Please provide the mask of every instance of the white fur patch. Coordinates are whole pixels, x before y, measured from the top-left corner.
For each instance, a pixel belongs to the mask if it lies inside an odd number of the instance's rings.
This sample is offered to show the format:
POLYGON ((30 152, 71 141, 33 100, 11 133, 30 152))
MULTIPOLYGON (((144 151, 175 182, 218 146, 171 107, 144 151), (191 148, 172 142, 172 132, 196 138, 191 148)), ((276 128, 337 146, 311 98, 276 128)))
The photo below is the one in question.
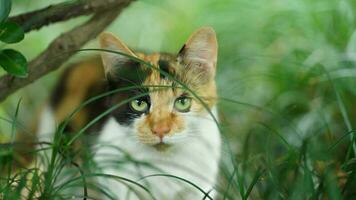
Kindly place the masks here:
MULTIPOLYGON (((221 143, 220 134, 217 126, 212 117, 207 114, 205 116, 188 114, 185 114, 185 121, 188 123, 185 131, 170 138, 166 138, 166 142, 173 144, 167 151, 161 152, 150 146, 140 143, 133 132, 133 128, 122 126, 116 122, 114 118, 109 119, 103 128, 98 140, 97 151, 94 158, 99 165, 103 173, 127 178, 138 182, 148 188, 156 199, 202 199, 205 195, 187 183, 171 177, 158 176, 150 177, 141 180, 142 177, 157 174, 170 174, 187 180, 197 185, 206 192, 212 191, 216 182, 220 157, 220 147, 221 143), (142 164, 138 164, 133 161, 118 162, 129 158, 142 164)), ((111 192, 116 198, 129 200, 138 199, 149 199, 148 194, 137 186, 126 181, 121 182, 110 178, 99 178, 99 182, 111 192), (137 192, 131 192, 128 186, 137 192)), ((216 117, 216 109, 214 108, 213 112, 216 117)))
MULTIPOLYGON (((190 199, 202 199, 204 195, 190 184, 172 177, 156 176, 149 177, 142 179, 143 177, 156 174, 167 174, 182 178, 195 184, 212 196, 217 177, 220 157, 220 150, 221 142, 219 130, 215 122, 209 114, 201 115, 195 115, 188 113, 183 113, 186 122, 187 122, 185 131, 166 138, 164 141, 172 145, 167 151, 161 152, 150 146, 140 143, 133 132, 134 128, 123 126, 117 123, 114 118, 110 118, 105 124, 94 147, 95 152, 94 159, 97 163, 99 167, 98 173, 109 174, 117 178, 101 177, 97 179, 101 189, 105 189, 113 196, 118 199, 132 200, 139 199, 151 199, 146 191, 133 183, 129 183, 126 178, 137 182, 149 190, 156 199, 190 199)), ((38 141, 52 142, 56 126, 53 113, 49 107, 43 111, 40 122, 38 132, 38 141)), ((40 157, 46 159, 38 166, 43 170, 45 170, 46 163, 50 162, 51 150, 45 151, 40 151, 40 157)), ((216 117, 216 109, 212 109, 216 117)), ((38 148, 46 147, 43 145, 38 148)))
MULTIPOLYGON (((50 107, 46 107, 42 113, 41 114, 38 129, 38 134, 37 138, 39 142, 43 142, 52 143, 54 137, 55 129, 56 125, 52 109, 50 107)), ((40 169, 44 170, 44 166, 49 163, 51 156, 52 152, 50 148, 49 150, 43 150, 39 151, 39 158, 43 160, 39 163, 39 165, 40 169)), ((37 149, 42 149, 47 147, 49 146, 44 144, 38 146, 37 149)))

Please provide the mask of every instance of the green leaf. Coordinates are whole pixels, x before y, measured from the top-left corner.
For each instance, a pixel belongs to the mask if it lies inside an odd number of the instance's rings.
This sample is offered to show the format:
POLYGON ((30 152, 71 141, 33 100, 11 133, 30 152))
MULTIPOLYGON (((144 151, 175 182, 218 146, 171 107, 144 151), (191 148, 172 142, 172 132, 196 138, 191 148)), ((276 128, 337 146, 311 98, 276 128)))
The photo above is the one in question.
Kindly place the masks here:
POLYGON ((10 74, 16 76, 21 77, 25 77, 28 75, 27 68, 27 61, 25 57, 20 53, 12 49, 5 49, 0 51, 0 66, 6 71, 10 74))
POLYGON ((6 22, 2 24, 0 24, 0 41, 2 41, 6 43, 13 43, 20 42, 24 37, 24 32, 22 28, 18 25, 16 23, 10 22, 6 22))
POLYGON ((9 15, 11 8, 11 0, 0 0, 0 23, 4 22, 7 18, 9 15))

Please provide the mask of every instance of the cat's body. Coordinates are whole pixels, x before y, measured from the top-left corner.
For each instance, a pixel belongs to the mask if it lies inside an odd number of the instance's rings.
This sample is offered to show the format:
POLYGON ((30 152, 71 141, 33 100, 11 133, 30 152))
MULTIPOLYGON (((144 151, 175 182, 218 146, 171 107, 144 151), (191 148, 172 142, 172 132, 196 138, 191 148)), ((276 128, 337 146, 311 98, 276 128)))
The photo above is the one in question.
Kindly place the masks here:
MULTIPOLYGON (((178 55, 162 54, 148 54, 134 53, 130 50, 119 40, 109 33, 101 34, 100 43, 102 48, 119 52, 141 59, 153 66, 147 66, 125 56, 107 52, 102 52, 102 61, 97 57, 82 62, 68 69, 52 95, 50 106, 44 111, 40 122, 38 139, 42 141, 50 141, 53 137, 54 127, 64 120, 77 107, 87 99, 115 89, 126 89, 95 101, 82 109, 73 118, 66 130, 70 132, 76 132, 107 109, 117 106, 110 114, 104 117, 89 129, 89 135, 95 140, 89 142, 93 153, 93 159, 97 164, 97 171, 93 172, 114 175, 110 177, 99 176, 96 180, 106 188, 113 197, 121 199, 147 199, 150 194, 139 186, 128 182, 132 180, 149 190, 156 199, 201 199, 205 196, 204 192, 213 195, 217 176, 220 156, 220 139, 219 132, 216 122, 217 118, 216 109, 216 88, 214 80, 217 50, 217 45, 214 31, 210 28, 202 28, 192 35, 178 55), (124 180, 117 177, 123 177, 130 180, 124 180), (204 191, 198 190, 196 186, 204 191)), ((76 150, 80 150, 80 146, 76 146, 76 150)))

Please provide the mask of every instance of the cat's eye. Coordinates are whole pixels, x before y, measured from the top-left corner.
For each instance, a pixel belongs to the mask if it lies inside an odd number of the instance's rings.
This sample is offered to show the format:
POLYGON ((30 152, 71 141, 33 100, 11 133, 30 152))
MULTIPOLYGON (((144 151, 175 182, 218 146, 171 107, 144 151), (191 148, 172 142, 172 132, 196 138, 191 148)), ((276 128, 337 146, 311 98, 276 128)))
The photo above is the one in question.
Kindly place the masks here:
POLYGON ((181 112, 188 112, 190 109, 191 105, 191 101, 192 101, 190 97, 182 96, 184 97, 181 97, 177 98, 174 104, 175 109, 181 112))
POLYGON ((134 100, 130 102, 130 106, 133 110, 138 112, 142 112, 142 113, 147 111, 149 107, 149 103, 148 105, 147 101, 139 99, 135 99, 137 100, 134 100))

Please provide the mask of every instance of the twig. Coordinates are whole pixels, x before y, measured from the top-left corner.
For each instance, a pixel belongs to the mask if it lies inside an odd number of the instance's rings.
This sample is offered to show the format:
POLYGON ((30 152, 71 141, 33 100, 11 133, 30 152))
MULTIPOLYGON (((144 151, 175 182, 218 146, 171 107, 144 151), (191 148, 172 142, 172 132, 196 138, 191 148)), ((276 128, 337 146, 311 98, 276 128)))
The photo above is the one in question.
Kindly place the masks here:
POLYGON ((129 0, 79 0, 75 1, 60 3, 55 5, 51 5, 45 8, 33 11, 15 16, 9 18, 9 20, 18 24, 21 25, 25 32, 28 32, 33 30, 37 30, 43 27, 52 23, 63 21, 80 16, 85 15, 96 13, 105 12, 110 9, 126 5, 131 1, 129 0))
POLYGON ((126 1, 126 3, 122 3, 119 7, 112 7, 112 10, 95 14, 89 21, 61 35, 52 41, 48 48, 30 62, 28 66, 29 76, 26 78, 19 78, 9 75, 0 76, 0 102, 4 100, 8 96, 17 90, 33 82, 52 71, 58 68, 73 55, 77 52, 74 52, 79 49, 90 40, 94 38, 108 26, 118 15, 122 10, 124 8, 129 5, 131 1, 126 1))

